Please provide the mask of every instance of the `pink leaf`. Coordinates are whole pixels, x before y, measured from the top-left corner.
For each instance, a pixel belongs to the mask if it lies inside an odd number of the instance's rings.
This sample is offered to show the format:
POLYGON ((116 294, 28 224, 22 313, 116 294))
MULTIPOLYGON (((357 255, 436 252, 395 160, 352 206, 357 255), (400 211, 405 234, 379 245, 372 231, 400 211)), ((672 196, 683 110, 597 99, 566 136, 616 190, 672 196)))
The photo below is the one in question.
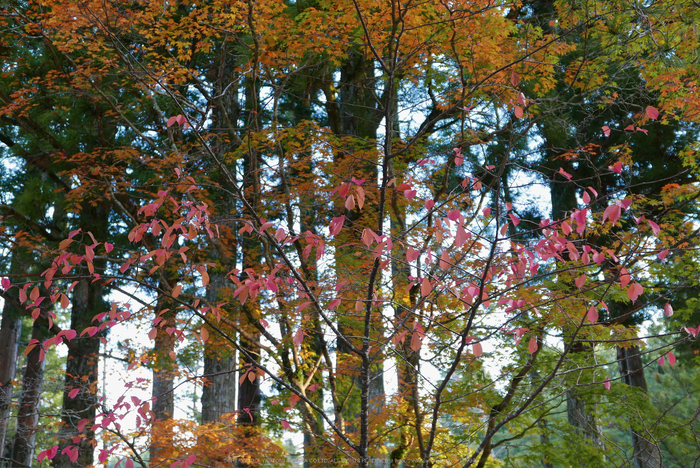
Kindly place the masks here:
POLYGON ((664 366, 665 364, 665 356, 662 355, 657 361, 660 366, 664 366))
POLYGON ((619 174, 621 173, 623 166, 621 162, 619 161, 617 161, 613 166, 609 166, 609 169, 619 174))
POLYGON ((512 222, 514 226, 518 226, 520 222, 519 218, 514 215, 513 213, 509 213, 508 215, 512 222))
POLYGON ((609 391, 611 386, 609 379, 607 376, 603 384, 604 388, 609 391))
POLYGON ((567 172, 561 167, 560 168, 558 172, 559 173, 567 179, 571 181, 572 175, 567 172))
POLYGON ((669 317, 673 315, 673 309, 670 303, 666 303, 664 306, 664 314, 669 317))
POLYGON ((587 278, 585 274, 584 274, 579 277, 575 279, 575 284, 579 290, 583 287, 585 283, 587 278))
POLYGON ((80 390, 80 388, 75 388, 68 393, 68 397, 71 399, 73 399, 79 394, 80 390))
POLYGON ((528 350, 530 354, 534 354, 537 351, 538 347, 537 341, 536 337, 532 336, 529 342, 528 349, 528 350))
POLYGON ((607 218, 612 222, 610 223, 615 224, 620 217, 621 213, 621 208, 618 204, 614 204, 609 206, 604 210, 603 217, 602 221, 605 222, 607 218))
POLYGON ((676 358, 673 352, 669 352, 668 355, 668 356, 669 365, 672 367, 674 366, 676 362, 676 358))
POLYGON ((648 129, 645 129, 640 127, 636 127, 636 129, 634 130, 642 132, 646 135, 648 134, 648 129))
POLYGON ((126 459, 125 464, 125 468, 134 468, 134 464, 132 460, 130 459, 126 459))
POLYGON ((587 316, 588 320, 592 323, 597 323, 599 318, 599 315, 596 307, 595 306, 591 306, 588 311, 587 316))
POLYGON ((480 357, 483 353, 483 349, 481 343, 474 343, 473 348, 473 353, 475 357, 480 357))
POLYGON ((435 204, 434 200, 430 199, 424 202, 424 207, 428 210, 432 209, 435 204))
POLYGON ((278 242, 282 242, 286 237, 286 233, 284 229, 281 227, 277 229, 274 236, 275 238, 278 242))
POLYGON ((459 220, 461 216, 461 212, 458 210, 450 210, 452 211, 448 212, 448 217, 451 221, 455 221, 455 222, 459 220))
POLYGON ((633 282, 629 287, 627 291, 627 297, 634 303, 639 296, 643 293, 644 289, 639 283, 633 282))
POLYGON ((517 99, 518 104, 522 105, 523 107, 526 106, 526 99, 523 93, 518 91, 516 101, 517 99))
POLYGON ((591 199, 588 193, 589 192, 584 191, 583 195, 582 196, 583 201, 585 204, 589 204, 591 201, 591 199))
POLYGON ((166 124, 168 128, 175 124, 177 121, 177 116, 173 116, 168 119, 166 124))
POLYGON ((416 196, 417 192, 416 190, 407 190, 403 192, 405 196, 409 201, 411 200, 416 196))
POLYGON ((631 278, 626 268, 621 268, 620 273, 620 284, 622 289, 624 289, 629 283, 631 278))
POLYGON ((647 106, 645 110, 647 115, 650 119, 655 120, 659 117, 659 112, 657 108, 653 106, 647 106))
POLYGON ((521 119, 523 116, 524 115, 523 110, 520 106, 515 106, 514 111, 514 112, 516 118, 521 119))
POLYGON ((336 236, 342 229, 344 224, 345 218, 344 214, 339 217, 334 217, 331 222, 329 226, 329 229, 330 235, 336 236))
POLYGON ((421 294, 423 297, 428 296, 431 292, 432 291, 432 287, 431 283, 428 279, 424 277, 421 284, 421 294))
POLYGON ((664 260, 668 254, 669 253, 669 249, 665 249, 660 252, 659 252, 658 256, 657 256, 659 260, 664 260))
POLYGON ((611 132, 611 129, 607 126, 603 126, 602 129, 603 132, 606 137, 610 136, 611 132))
POLYGON ((491 207, 487 207, 483 209, 482 212, 484 216, 485 217, 486 217, 490 216, 491 212, 491 207))
POLYGON ((658 236, 659 232, 660 232, 660 228, 657 223, 654 222, 650 220, 647 220, 648 223, 652 230, 654 234, 654 235, 658 236))
POLYGON ((104 463, 109 457, 109 452, 108 452, 105 450, 101 449, 99 454, 98 459, 100 463, 104 463))
POLYGON ((632 124, 628 125, 628 126, 624 128, 624 131, 634 131, 634 125, 630 125, 632 124))
POLYGON ((114 247, 113 244, 107 242, 104 244, 106 252, 109 253, 113 250, 114 247))
POLYGON ((193 454, 187 457, 186 462, 187 463, 190 465, 194 463, 196 460, 197 456, 193 454))
POLYGON ((303 329, 300 328, 295 334, 293 338, 293 343, 296 345, 301 345, 303 341, 304 337, 304 334, 303 329))
POLYGON ((698 336, 698 332, 700 331, 700 326, 699 326, 696 328, 684 327, 685 331, 691 335, 691 336, 696 337, 698 336))
POLYGON ((290 427, 290 423, 288 421, 284 420, 280 420, 280 423, 284 429, 289 429, 290 427))
POLYGON ((354 195, 351 195, 346 199, 345 204, 345 208, 349 211, 350 211, 354 210, 355 206, 355 202, 354 195))
POLYGON ((414 332, 411 340, 410 347, 413 351, 418 352, 420 349, 422 345, 422 340, 420 335, 418 332, 414 332))
POLYGON ((440 257, 439 261, 439 265, 442 270, 446 270, 450 265, 451 260, 447 252, 448 251, 443 251, 440 257))
POLYGON ((412 248, 409 248, 406 253, 406 257, 408 262, 411 262, 417 259, 420 253, 420 251, 412 248))

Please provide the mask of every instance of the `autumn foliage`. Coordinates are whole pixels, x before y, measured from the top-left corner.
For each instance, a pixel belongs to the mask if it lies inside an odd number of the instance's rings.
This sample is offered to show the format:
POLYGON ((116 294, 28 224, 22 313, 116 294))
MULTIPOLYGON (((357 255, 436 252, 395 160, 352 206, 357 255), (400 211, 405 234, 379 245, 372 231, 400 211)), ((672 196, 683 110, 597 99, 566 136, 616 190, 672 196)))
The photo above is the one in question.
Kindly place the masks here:
POLYGON ((637 8, 628 2, 356 1, 195 1, 155 2, 50 0, 13 3, 0 18, 3 69, 0 81, 0 134, 12 179, 2 176, 8 202, 1 206, 0 230, 8 259, 2 282, 4 304, 48 330, 46 337, 29 339, 23 354, 66 345, 68 356, 62 418, 54 442, 33 457, 56 466, 86 466, 118 461, 124 466, 252 466, 293 464, 281 441, 293 436, 308 465, 409 466, 565 466, 568 446, 582 444, 578 460, 590 466, 617 466, 631 460, 645 468, 662 467, 661 443, 681 427, 694 427, 670 409, 645 426, 640 419, 650 404, 643 362, 675 366, 680 347, 699 335, 690 311, 674 316, 674 304, 694 294, 697 239, 698 38, 691 18, 699 16, 691 1, 657 2, 637 8), (125 388, 100 394, 97 372, 99 347, 120 333, 140 334, 150 345, 122 344, 125 388), (630 435, 629 448, 611 453, 599 421, 608 418, 630 435), (202 395, 201 410, 182 415, 175 394, 186 384, 202 395), (652 332, 648 323, 666 324, 665 334, 652 332), (514 454, 500 449, 522 440, 514 454))

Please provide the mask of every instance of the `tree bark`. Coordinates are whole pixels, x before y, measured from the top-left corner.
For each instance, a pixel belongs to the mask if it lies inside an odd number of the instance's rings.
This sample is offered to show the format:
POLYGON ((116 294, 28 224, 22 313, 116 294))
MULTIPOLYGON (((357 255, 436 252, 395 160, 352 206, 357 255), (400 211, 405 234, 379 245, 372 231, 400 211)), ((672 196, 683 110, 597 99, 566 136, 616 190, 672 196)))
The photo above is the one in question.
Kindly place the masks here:
MULTIPOLYGON (((96 413, 97 399, 97 383, 100 342, 98 335, 91 337, 85 335, 74 338, 70 344, 66 364, 65 385, 63 399, 62 421, 59 433, 59 450, 51 464, 56 468, 83 468, 92 465, 94 461, 94 447, 96 443, 92 427, 96 413), (63 454, 63 449, 78 450, 78 457, 74 462, 70 460, 70 453, 63 454), (77 388, 80 392, 74 397, 70 397, 68 393, 77 388), (78 427, 83 418, 88 421, 80 431, 78 427)), ((92 320, 95 315, 109 309, 103 301, 103 288, 100 283, 87 279, 79 282, 75 287, 72 297, 71 328, 79 333, 92 324, 92 320)))
POLYGON ((4 302, 2 319, 0 331, 0 457, 4 454, 5 442, 11 411, 11 404, 13 393, 13 386, 12 382, 15 376, 17 359, 17 348, 18 340, 21 329, 21 319, 16 309, 11 305, 9 301, 4 302))
MULTIPOLYGON (((176 327, 176 311, 170 307, 163 294, 158 299, 155 312, 156 317, 161 319, 157 326, 152 362, 153 368, 152 395, 153 401, 153 410, 155 417, 155 427, 151 435, 150 458, 152 466, 169 465, 166 461, 168 452, 168 447, 172 446, 174 434, 172 428, 168 426, 168 422, 174 415, 174 375, 178 367, 172 356, 175 351, 176 338, 174 333, 168 333, 167 329, 176 327)), ((164 291, 165 285, 161 281, 159 289, 164 291)), ((175 286, 173 281, 170 286, 175 286)))
MULTIPOLYGON (((646 393, 647 391, 647 386, 644 374, 644 368, 641 356, 641 352, 638 346, 632 346, 627 348, 617 347, 617 353, 620 375, 623 382, 631 387, 640 389, 646 393)), ((645 431, 637 430, 631 427, 630 431, 633 444, 633 454, 636 468, 663 468, 661 451, 658 446, 653 440, 653 436, 645 431)))
MULTIPOLYGON (((235 349, 230 346, 226 340, 213 333, 205 344, 204 355, 204 375, 208 382, 203 388, 201 401, 202 409, 201 415, 202 423, 219 422, 222 415, 235 413, 236 399, 236 374, 235 370, 236 362, 235 349)), ((207 299, 212 303, 216 303, 222 300, 222 292, 228 279, 222 274, 212 274, 210 284, 207 290, 207 299)))
MULTIPOLYGON (((34 445, 39 421, 39 406, 44 376, 45 360, 40 358, 40 346, 35 346, 27 355, 27 362, 23 376, 18 415, 17 430, 15 434, 12 453, 13 466, 31 467, 35 449, 34 445)), ((31 338, 43 343, 48 337, 49 333, 46 327, 35 322, 33 326, 31 338)))

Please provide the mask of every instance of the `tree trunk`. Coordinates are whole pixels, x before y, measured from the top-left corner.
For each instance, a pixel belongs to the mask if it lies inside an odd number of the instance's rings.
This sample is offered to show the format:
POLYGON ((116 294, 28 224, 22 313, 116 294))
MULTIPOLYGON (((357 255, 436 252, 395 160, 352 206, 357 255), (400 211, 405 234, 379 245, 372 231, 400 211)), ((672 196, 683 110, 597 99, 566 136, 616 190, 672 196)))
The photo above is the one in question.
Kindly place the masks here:
MULTIPOLYGON (((175 327, 176 311, 170 307, 164 296, 159 296, 154 314, 162 320, 157 325, 157 331, 155 339, 152 364, 153 368, 152 394, 153 400, 153 410, 155 417, 155 425, 151 433, 150 461, 153 466, 163 465, 173 441, 174 434, 169 422, 174 413, 174 375, 178 368, 174 358, 176 339, 175 334, 168 333, 167 329, 175 327)), ((159 284, 160 291, 165 288, 163 283, 159 284)), ((171 287, 176 283, 171 282, 171 287)))
MULTIPOLYGON (((236 358, 235 351, 226 340, 213 333, 205 344, 204 355, 204 375, 208 382, 203 388, 201 401, 202 409, 201 415, 202 423, 219 422, 222 415, 234 413, 236 405, 236 358)), ((225 287, 227 279, 223 274, 212 274, 210 284, 207 290, 207 298, 212 304, 222 301, 221 293, 225 287)), ((234 332, 226 330, 231 337, 234 332)))
MULTIPOLYGON (((638 388, 646 393, 647 389, 647 385, 645 380, 643 363, 641 357, 641 352, 638 346, 632 346, 627 348, 617 347, 617 353, 620 375, 623 382, 631 387, 638 388)), ((663 468, 661 452, 658 446, 653 440, 653 436, 642 431, 632 428, 630 430, 633 443, 633 451, 636 468, 663 468)))
POLYGON ((9 301, 4 301, 2 322, 0 330, 0 457, 4 454, 5 442, 11 411, 11 404, 13 393, 13 387, 12 382, 15 376, 17 359, 17 345, 19 336, 21 329, 21 321, 14 307, 10 305, 9 301))
MULTIPOLYGON (((22 390, 20 398, 17 427, 14 439, 12 454, 13 466, 31 467, 34 453, 34 445, 39 419, 39 406, 44 376, 45 360, 40 360, 40 346, 35 346, 27 355, 27 361, 22 382, 22 390)), ((43 343, 48 337, 49 333, 46 327, 35 322, 33 326, 31 338, 43 343)))
MULTIPOLYGON (((97 399, 97 383, 100 342, 98 335, 90 337, 85 334, 72 340, 69 347, 66 364, 65 385, 63 399, 62 422, 59 432, 59 450, 52 463, 55 468, 87 467, 93 464, 95 439, 92 427, 96 413, 97 399), (74 462, 70 460, 71 452, 77 450, 77 458, 74 462), (77 388, 79 393, 71 398, 68 393, 77 388), (79 430, 81 420, 88 421, 79 430), (70 447, 69 452, 63 454, 63 449, 70 447)), ((72 297, 71 328, 79 333, 92 324, 92 320, 95 315, 109 309, 103 302, 103 288, 100 283, 82 279, 75 287, 72 297)))

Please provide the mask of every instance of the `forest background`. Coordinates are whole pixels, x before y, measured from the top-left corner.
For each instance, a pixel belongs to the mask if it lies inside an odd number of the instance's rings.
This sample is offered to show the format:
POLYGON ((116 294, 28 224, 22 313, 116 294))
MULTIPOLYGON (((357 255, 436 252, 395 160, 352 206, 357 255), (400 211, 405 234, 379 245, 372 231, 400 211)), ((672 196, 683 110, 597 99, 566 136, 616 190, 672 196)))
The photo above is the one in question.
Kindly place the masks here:
POLYGON ((700 9, 694 0, 619 1, 359 0, 238 1, 4 0, 0 5, 0 207, 2 323, 0 331, 0 466, 109 467, 337 466, 590 467, 687 468, 700 462, 698 257, 700 9))

